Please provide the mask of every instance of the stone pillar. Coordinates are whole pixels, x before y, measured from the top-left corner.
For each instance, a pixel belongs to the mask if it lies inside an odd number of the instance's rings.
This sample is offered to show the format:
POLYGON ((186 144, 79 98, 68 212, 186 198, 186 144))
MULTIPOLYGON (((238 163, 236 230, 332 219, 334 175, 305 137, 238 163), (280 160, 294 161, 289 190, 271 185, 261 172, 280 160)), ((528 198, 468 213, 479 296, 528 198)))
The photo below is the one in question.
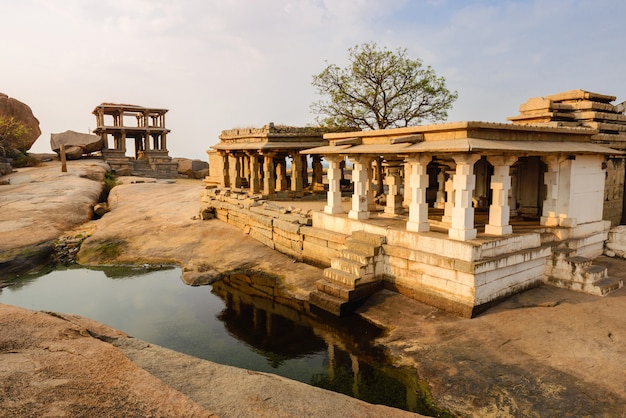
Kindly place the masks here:
POLYGON ((167 151, 166 132, 163 132, 161 138, 160 145, 159 149, 165 151, 167 151))
POLYGON ((277 157, 276 168, 276 191, 286 191, 287 189, 286 166, 285 157, 281 156, 282 157, 277 157))
POLYGON ((263 190, 263 194, 270 198, 274 195, 275 191, 276 180, 274 163, 273 158, 273 153, 269 153, 264 155, 264 167, 263 190))
MULTIPOLYGON (((402 161, 388 161, 387 172, 385 178, 385 182, 388 186, 388 190, 384 212, 390 214, 400 214, 404 212, 402 205, 403 197, 400 192, 400 188, 402 183, 402 179, 400 174, 402 167, 402 161)), ((383 180, 379 172, 379 179, 383 180)))
POLYGON ((295 151, 292 156, 291 175, 291 191, 295 193, 296 197, 301 197, 304 195, 303 190, 302 165, 302 159, 299 153, 295 151))
POLYGON ((255 194, 260 192, 260 166, 257 153, 255 152, 249 152, 248 155, 250 159, 250 178, 249 182, 250 192, 255 194))
POLYGON ((510 217, 515 217, 518 215, 517 208, 517 189, 518 187, 517 166, 510 166, 511 183, 511 187, 509 190, 509 199, 510 213, 510 217))
POLYGON ((321 161, 322 156, 313 155, 312 158, 312 182, 314 185, 317 184, 323 184, 323 169, 321 161))
POLYGON ((540 224, 544 226, 553 226, 574 227, 578 224, 575 218, 570 217, 571 183, 571 175, 572 161, 564 156, 560 155, 551 155, 541 158, 546 164, 548 169, 544 176, 544 181, 546 185, 546 198, 543 203, 543 209, 540 224))
POLYGON ((338 155, 323 156, 329 162, 329 167, 327 171, 327 176, 329 183, 329 189, 327 193, 327 203, 324 208, 324 212, 330 214, 344 213, 341 203, 341 191, 340 187, 341 173, 340 165, 344 158, 338 155))
POLYGON ((368 172, 372 161, 371 157, 360 155, 358 155, 351 158, 350 159, 353 164, 352 179, 354 186, 354 192, 352 198, 351 206, 352 208, 348 214, 348 217, 352 219, 368 219, 370 214, 368 210, 368 199, 367 195, 368 191, 368 172))
POLYGON ((302 155, 300 156, 301 160, 302 174, 301 174, 303 182, 303 188, 305 188, 309 186, 308 170, 308 164, 307 155, 302 155))
POLYGON ((221 183, 221 187, 230 187, 230 174, 229 161, 229 157, 228 153, 224 152, 222 153, 221 153, 223 164, 223 174, 221 183))
POLYGON ((445 187, 446 179, 446 171, 449 167, 443 165, 439 165, 439 171, 437 177, 437 181, 438 187, 436 195, 436 200, 433 206, 438 209, 445 209, 446 195, 445 187))
POLYGON ((446 198, 444 205, 444 213, 442 218, 442 222, 447 223, 452 223, 452 214, 455 202, 454 185, 454 170, 449 170, 451 171, 446 171, 447 176, 447 180, 445 182, 444 187, 446 198))
POLYGON ((404 171, 403 175, 404 179, 403 184, 404 182, 403 193, 403 206, 408 207, 409 207, 411 200, 411 195, 410 172, 410 165, 405 163, 404 167, 404 171))
POLYGON ((376 175, 377 185, 376 196, 380 196, 380 195, 384 194, 384 190, 383 177, 384 177, 383 170, 383 157, 378 157, 376 161, 376 175))
POLYGON ((494 172, 491 178, 492 202, 489 208, 489 219, 488 223, 485 227, 485 233, 500 236, 512 233, 512 227, 509 222, 510 218, 509 193, 511 186, 510 166, 517 160, 517 156, 511 155, 506 155, 502 156, 491 156, 487 157, 487 161, 494 166, 494 172))
POLYGON ((234 187, 237 188, 241 188, 243 184, 242 171, 241 158, 239 155, 235 154, 233 156, 235 160, 235 183, 234 187))
POLYGON ((374 173, 374 167, 371 161, 367 166, 367 176, 368 180, 366 186, 367 207, 370 212, 376 211, 375 193, 374 186, 372 180, 374 173))
POLYGON ((427 171, 427 166, 433 157, 427 154, 419 154, 415 156, 408 158, 405 167, 405 172, 409 173, 410 192, 411 192, 409 208, 409 219, 406 225, 407 231, 422 232, 429 230, 428 213, 428 206, 426 198, 426 193, 429 181, 427 171))
POLYGON ((475 176, 473 173, 474 163, 480 159, 480 155, 476 154, 457 154, 453 156, 456 166, 456 173, 453 180, 455 197, 455 203, 452 212, 452 224, 448 234, 450 238, 464 241, 474 239, 477 235, 477 231, 474 225, 474 209, 472 205, 472 196, 475 185, 475 176))

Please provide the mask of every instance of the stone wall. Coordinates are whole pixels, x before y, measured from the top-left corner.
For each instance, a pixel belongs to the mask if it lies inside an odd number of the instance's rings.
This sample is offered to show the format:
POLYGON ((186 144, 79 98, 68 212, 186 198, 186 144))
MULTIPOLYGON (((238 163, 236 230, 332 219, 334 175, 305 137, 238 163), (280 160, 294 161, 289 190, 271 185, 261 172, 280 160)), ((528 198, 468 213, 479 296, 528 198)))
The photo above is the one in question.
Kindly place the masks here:
POLYGON ((220 220, 236 227, 260 242, 269 247, 292 257, 296 260, 322 267, 330 267, 330 260, 338 256, 341 249, 345 248, 345 239, 347 235, 313 228, 310 212, 293 208, 285 208, 264 200, 257 196, 251 196, 247 193, 227 188, 219 188, 208 185, 202 199, 201 219, 207 219, 213 216, 220 220))

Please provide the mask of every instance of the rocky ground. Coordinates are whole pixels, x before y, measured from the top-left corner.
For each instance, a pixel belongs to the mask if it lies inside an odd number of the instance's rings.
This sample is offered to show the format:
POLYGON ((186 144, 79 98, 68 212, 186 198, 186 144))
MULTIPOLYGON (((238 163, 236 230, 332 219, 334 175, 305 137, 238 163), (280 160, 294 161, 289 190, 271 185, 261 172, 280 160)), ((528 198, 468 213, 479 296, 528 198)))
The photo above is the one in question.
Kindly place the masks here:
MULTIPOLYGON (((461 416, 622 416, 626 414, 626 369, 621 365, 626 353, 626 289, 602 298, 546 286, 542 286, 511 298, 474 319, 461 319, 385 290, 372 297, 357 313, 390 331, 377 342, 388 348, 398 364, 410 367, 427 381, 436 404, 461 416)), ((10 411, 35 411, 37 405, 58 408, 68 414, 72 396, 90 398, 72 366, 48 375, 41 370, 54 370, 52 353, 79 353, 72 343, 87 340, 119 355, 133 372, 123 378, 115 376, 91 390, 104 390, 91 398, 128 408, 128 414, 170 415, 166 409, 188 404, 189 415, 214 413, 219 416, 342 416, 408 415, 400 411, 377 407, 274 376, 248 372, 197 360, 106 331, 87 320, 2 307, 0 322, 3 337, 0 346, 0 412, 16 406, 8 395, 33 390, 32 396, 10 411), (163 383, 150 393, 139 388, 122 400, 117 400, 119 386, 140 376, 163 383), (55 342, 39 340, 42 317, 75 331, 53 331, 55 342), (188 381, 187 367, 193 367, 194 373, 205 373, 204 385, 188 381), (36 380, 15 393, 15 382, 24 378, 36 380), (246 392, 245 378, 250 377, 250 390, 262 388, 261 392, 246 392), (4 337, 13 328, 17 337, 8 340, 4 337), (138 407, 139 399, 156 411, 138 407), (226 370, 220 379, 214 374, 217 369, 226 370), (211 398, 207 392, 220 393, 219 399, 211 398), (14 323, 4 318, 25 317, 14 323), (159 403, 153 397, 173 400, 159 403), (334 409, 323 409, 330 402, 334 409)), ((30 171, 33 190, 22 189, 22 197, 7 197, 6 186, 0 186, 0 208, 12 204, 13 218, 0 209, 0 230, 11 232, 13 227, 37 237, 46 223, 57 223, 56 232, 67 232, 69 236, 88 236, 79 254, 81 263, 154 263, 175 262, 183 266, 185 282, 200 283, 218 279, 222 273, 241 268, 277 273, 286 290, 295 298, 305 298, 322 272, 268 249, 236 229, 217 220, 197 221, 202 182, 181 179, 174 183, 129 183, 114 188, 109 199, 111 211, 95 222, 80 223, 70 212, 61 217, 60 208, 41 211, 45 218, 37 229, 35 220, 21 225, 18 199, 31 199, 41 185, 40 175, 30 171)), ((0 260, 12 259, 17 241, 6 242, 5 233, 0 238, 0 260)), ((600 262, 610 264, 610 275, 626 275, 626 262, 603 258, 600 262)), ((86 161, 70 166, 70 173, 79 178, 86 161)), ((69 200, 70 192, 58 192, 52 203, 69 200)), ((49 239, 32 239, 29 245, 36 246, 49 239)), ((27 182, 16 175, 12 185, 27 182)), ((52 182, 61 183, 70 180, 66 177, 52 182)))

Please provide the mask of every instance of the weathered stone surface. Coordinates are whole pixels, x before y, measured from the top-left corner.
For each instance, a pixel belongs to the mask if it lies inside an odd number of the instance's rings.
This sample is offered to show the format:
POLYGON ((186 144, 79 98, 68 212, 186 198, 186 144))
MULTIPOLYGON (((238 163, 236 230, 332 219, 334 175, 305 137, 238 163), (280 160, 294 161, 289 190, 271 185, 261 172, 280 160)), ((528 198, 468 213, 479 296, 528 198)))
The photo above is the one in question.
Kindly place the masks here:
POLYGON ((100 136, 67 130, 67 131, 60 133, 51 133, 50 145, 52 150, 58 154, 60 153, 61 144, 65 146, 66 155, 68 159, 76 159, 77 154, 79 159, 82 154, 87 154, 99 151, 101 151, 103 147, 103 142, 100 136))
POLYGON ((178 173, 184 175, 188 176, 188 178, 201 179, 205 177, 208 173, 209 166, 207 162, 198 159, 176 158, 172 159, 178 164, 177 169, 178 173))
POLYGON ((5 94, 0 93, 0 117, 7 118, 13 117, 22 123, 28 128, 29 132, 23 139, 23 143, 9 143, 7 148, 15 148, 21 150, 29 150, 37 139, 41 134, 41 132, 38 119, 33 114, 31 108, 27 105, 14 98, 12 98, 5 94))

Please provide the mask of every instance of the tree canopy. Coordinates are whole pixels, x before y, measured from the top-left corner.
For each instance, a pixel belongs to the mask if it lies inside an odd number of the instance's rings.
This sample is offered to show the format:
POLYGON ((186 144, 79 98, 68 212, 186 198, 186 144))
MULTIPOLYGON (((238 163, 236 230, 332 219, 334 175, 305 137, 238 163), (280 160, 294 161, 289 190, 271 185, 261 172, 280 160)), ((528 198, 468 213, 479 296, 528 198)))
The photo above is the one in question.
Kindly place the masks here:
POLYGON ((10 117, 5 117, 0 115, 0 156, 6 156, 11 148, 16 148, 25 153, 27 147, 29 146, 27 142, 27 136, 30 131, 31 130, 21 122, 12 116, 10 117))
POLYGON ((448 111, 458 96, 457 92, 450 92, 446 87, 444 78, 436 76, 435 72, 430 66, 424 67, 421 60, 407 58, 407 49, 398 48, 395 52, 385 49, 380 50, 375 43, 367 43, 348 49, 350 64, 345 69, 331 63, 319 75, 314 75, 312 85, 317 88, 317 93, 327 98, 311 104, 312 111, 318 115, 317 122, 324 126, 360 129, 381 129, 403 127, 417 125, 426 120, 433 122, 446 119, 448 111))

